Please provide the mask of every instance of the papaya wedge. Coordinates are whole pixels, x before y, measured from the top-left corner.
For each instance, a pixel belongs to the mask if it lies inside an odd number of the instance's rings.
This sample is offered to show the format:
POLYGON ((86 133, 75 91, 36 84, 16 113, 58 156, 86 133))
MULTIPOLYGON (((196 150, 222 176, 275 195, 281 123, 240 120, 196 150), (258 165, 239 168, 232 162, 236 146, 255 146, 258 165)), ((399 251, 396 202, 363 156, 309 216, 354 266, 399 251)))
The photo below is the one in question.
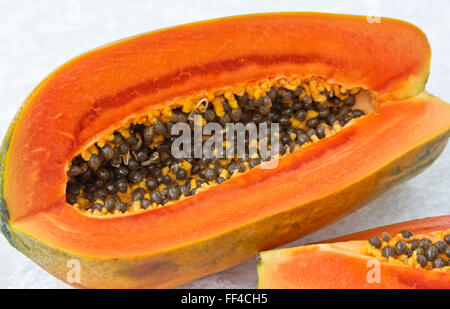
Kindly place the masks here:
POLYGON ((241 263, 259 252, 291 241, 335 221, 396 184, 421 172, 437 158, 446 145, 450 130, 450 105, 424 91, 429 69, 430 47, 424 34, 417 27, 402 21, 385 19, 379 24, 368 24, 365 17, 314 13, 278 13, 241 16, 212 20, 155 31, 110 44, 84 54, 63 65, 42 81, 26 100, 4 139, 0 160, 0 214, 1 230, 11 244, 51 274, 66 281, 69 261, 77 260, 81 271, 80 280, 68 280, 73 286, 89 288, 164 288, 176 286, 241 263), (281 144, 269 150, 276 154, 267 160, 272 168, 263 168, 263 157, 193 158, 175 158, 169 129, 179 123, 198 127, 195 116, 202 116, 199 123, 279 123, 281 144))
POLYGON ((356 233, 322 243, 284 249, 262 252, 259 257, 258 270, 260 288, 325 288, 342 289, 355 288, 362 289, 371 288, 410 289, 415 288, 438 289, 450 289, 450 266, 448 262, 450 251, 450 216, 442 216, 410 221, 391 225, 356 233), (391 247, 395 249, 393 254, 388 254, 391 247))

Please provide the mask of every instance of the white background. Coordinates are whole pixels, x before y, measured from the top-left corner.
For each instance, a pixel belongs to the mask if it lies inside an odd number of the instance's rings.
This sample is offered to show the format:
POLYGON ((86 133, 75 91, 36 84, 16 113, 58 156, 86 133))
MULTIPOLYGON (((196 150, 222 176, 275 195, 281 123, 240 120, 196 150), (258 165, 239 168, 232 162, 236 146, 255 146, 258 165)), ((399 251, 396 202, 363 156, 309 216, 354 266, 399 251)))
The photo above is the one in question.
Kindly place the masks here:
MULTIPOLYGON (((411 1, 390 0, 386 1, 350 1, 346 0, 330 1, 239 0, 203 1, 198 0, 182 1, 169 0, 137 1, 90 0, 44 0, 36 1, 0 0, 0 139, 5 133, 8 125, 24 99, 43 78, 60 65, 81 53, 114 40, 168 26, 223 16, 270 11, 318 11, 364 15, 373 14, 403 19, 418 25, 427 35, 432 47, 431 73, 427 87, 428 91, 450 102, 450 22, 450 2, 437 0, 411 1)), ((441 157, 426 171, 412 180, 393 189, 372 203, 334 224, 289 245, 292 246, 325 239, 377 226, 406 220, 450 213, 449 195, 450 179, 450 147, 446 148, 441 157)), ((0 235, 0 288, 66 288, 70 286, 52 277, 10 246, 4 238, 0 235)), ((239 266, 185 285, 186 288, 255 288, 257 284, 255 259, 239 266)))

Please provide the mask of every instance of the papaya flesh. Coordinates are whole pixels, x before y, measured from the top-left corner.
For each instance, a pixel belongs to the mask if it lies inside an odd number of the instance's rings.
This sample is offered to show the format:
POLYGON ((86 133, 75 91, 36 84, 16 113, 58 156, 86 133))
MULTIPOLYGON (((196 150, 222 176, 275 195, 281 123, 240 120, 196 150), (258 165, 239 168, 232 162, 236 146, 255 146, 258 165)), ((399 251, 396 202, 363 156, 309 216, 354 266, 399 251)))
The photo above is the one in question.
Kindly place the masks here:
POLYGON ((356 288, 366 289, 371 288, 406 289, 417 288, 450 289, 450 266, 448 262, 450 257, 450 216, 443 216, 411 221, 378 228, 350 235, 324 243, 270 251, 260 253, 258 266, 259 282, 259 288, 335 288, 339 289, 356 288))
MULTIPOLYGON (((1 159, 0 214, 2 232, 10 243, 54 276, 66 281, 69 260, 78 260, 81 266, 81 282, 68 282, 77 287, 109 288, 172 287, 233 266, 253 257, 256 252, 281 245, 333 222, 396 184, 421 172, 437 158, 446 145, 450 130, 450 105, 424 92, 429 69, 430 49, 425 36, 419 29, 402 21, 387 19, 376 25, 367 23, 365 17, 311 13, 284 13, 241 16, 201 22, 148 33, 108 45, 82 55, 60 67, 42 82, 29 97, 11 126, 3 143, 1 159), (103 158, 103 164, 111 164, 103 150, 106 145, 113 147, 115 135, 128 139, 131 130, 140 146, 133 154, 137 162, 143 145, 154 151, 156 134, 147 146, 144 135, 139 143, 136 131, 143 135, 147 129, 158 131, 156 120, 165 126, 176 111, 177 117, 188 116, 206 101, 217 119, 227 113, 225 103, 234 111, 236 104, 244 110, 240 97, 247 95, 252 103, 268 96, 272 88, 292 96, 290 104, 299 103, 316 118, 324 102, 327 110, 336 96, 339 106, 361 107, 365 114, 335 127, 330 125, 322 138, 312 135, 305 145, 283 154, 273 168, 268 169, 257 166, 228 176, 223 183, 205 180, 198 191, 196 180, 185 194, 166 202, 152 199, 148 183, 129 185, 119 199, 130 203, 108 211, 106 199, 99 195, 91 200, 82 192, 73 200, 73 184, 81 181, 77 169, 95 169, 95 177, 104 178, 92 155, 103 158), (134 201, 134 192, 144 188, 141 199, 134 201), (144 198, 154 203, 144 208, 144 198)), ((285 117, 284 104, 277 94, 273 103, 285 117)), ((167 166, 159 165, 172 184, 176 181, 167 166)), ((87 192, 93 182, 75 188, 87 192)), ((300 129, 307 122, 306 118, 297 123, 300 129)), ((130 158, 120 157, 123 164, 130 158)))

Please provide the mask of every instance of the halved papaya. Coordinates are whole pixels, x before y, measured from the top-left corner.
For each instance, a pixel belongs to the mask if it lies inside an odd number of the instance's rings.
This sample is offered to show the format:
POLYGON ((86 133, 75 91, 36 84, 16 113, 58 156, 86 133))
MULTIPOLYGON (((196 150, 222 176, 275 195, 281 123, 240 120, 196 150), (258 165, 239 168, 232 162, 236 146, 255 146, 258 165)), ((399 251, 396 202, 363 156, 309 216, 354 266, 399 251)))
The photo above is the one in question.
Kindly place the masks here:
MULTIPOLYGON (((69 260, 77 260, 81 267, 81 281, 70 280, 74 286, 93 288, 150 287, 172 287, 227 268, 253 257, 256 252, 281 245, 333 222, 394 185, 422 171, 436 159, 446 145, 450 130, 450 105, 424 92, 429 69, 430 49, 425 36, 418 28, 401 21, 384 18, 381 24, 369 24, 364 17, 310 13, 279 13, 231 17, 186 25, 144 34, 105 46, 80 56, 60 67, 42 82, 28 98, 11 126, 3 143, 1 159, 0 213, 2 231, 10 243, 56 277, 66 280, 69 260), (257 152, 221 157, 233 143, 214 146, 213 157, 175 157, 173 129, 177 124, 203 128, 210 123, 218 124, 222 131, 225 124, 279 124, 278 139, 268 146, 270 157, 261 154, 262 141, 240 135, 246 146, 256 147, 257 152)), ((210 139, 201 134, 201 145, 210 139)))
POLYGON ((419 288, 450 289, 450 216, 442 216, 410 221, 369 230, 349 235, 323 243, 263 252, 259 255, 258 271, 260 288, 336 288, 340 289, 353 288, 399 288, 404 289, 419 288))

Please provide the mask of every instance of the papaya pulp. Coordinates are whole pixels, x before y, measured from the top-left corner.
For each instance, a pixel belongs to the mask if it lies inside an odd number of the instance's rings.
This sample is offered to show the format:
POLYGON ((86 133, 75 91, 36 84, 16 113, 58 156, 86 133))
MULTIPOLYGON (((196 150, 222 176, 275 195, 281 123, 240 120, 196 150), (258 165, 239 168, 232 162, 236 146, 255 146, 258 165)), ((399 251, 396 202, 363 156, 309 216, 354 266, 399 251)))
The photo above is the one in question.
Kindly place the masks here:
MULTIPOLYGON (((2 231, 10 243, 50 273, 63 280, 67 280, 68 261, 79 261, 80 280, 68 280, 74 286, 92 288, 115 288, 172 287, 233 266, 253 257, 255 253, 284 244, 333 222, 394 185, 422 171, 436 159, 446 145, 450 126, 450 105, 423 91, 429 71, 430 48, 425 36, 418 28, 398 20, 384 19, 378 24, 369 24, 365 17, 311 13, 283 13, 231 17, 180 26, 141 35, 105 46, 75 58, 55 71, 34 90, 13 122, 3 143, 1 158, 0 206, 2 231), (176 124, 184 124, 193 138, 192 128, 205 128, 211 123, 223 131, 225 124, 264 124, 279 128, 274 144, 264 136, 257 140, 241 135, 245 145, 257 151, 223 157, 234 143, 214 144, 212 157, 178 156, 172 151, 178 137, 171 135, 176 124), (262 155, 263 143, 270 155, 262 155)), ((202 133, 200 145, 209 142, 208 134, 202 133)))
POLYGON ((415 288, 450 288, 450 216, 443 216, 411 221, 378 228, 349 235, 319 244, 262 252, 259 259, 258 270, 260 288, 400 288, 406 289, 415 288))

